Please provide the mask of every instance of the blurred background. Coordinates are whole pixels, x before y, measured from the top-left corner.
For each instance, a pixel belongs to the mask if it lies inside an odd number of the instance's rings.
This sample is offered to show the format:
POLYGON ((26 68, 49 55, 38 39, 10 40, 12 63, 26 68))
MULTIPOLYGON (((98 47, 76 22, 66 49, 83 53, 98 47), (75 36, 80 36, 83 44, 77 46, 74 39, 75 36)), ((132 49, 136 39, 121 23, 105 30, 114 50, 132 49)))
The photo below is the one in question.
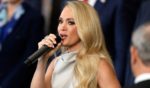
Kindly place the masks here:
MULTIPOLYGON (((35 69, 36 63, 31 66, 28 66, 23 63, 24 60, 37 49, 37 43, 46 35, 50 33, 56 34, 57 32, 58 19, 63 6, 67 0, 1 0, 0 3, 0 36, 7 36, 3 39, 1 39, 0 46, 0 88, 29 88, 30 83, 35 69), (14 1, 18 2, 17 7, 16 5, 12 6, 7 5, 3 2, 8 2, 10 1, 14 1), (21 14, 19 18, 15 21, 14 18, 16 13, 21 14), (7 31, 1 32, 4 29, 8 29, 7 31), (15 8, 9 10, 8 7, 15 8), (15 35, 14 39, 9 36, 12 36, 15 35), (11 27, 11 33, 8 32, 11 27), (18 8, 22 7, 22 10, 18 9, 18 8), (17 42, 15 45, 11 43, 17 42), (21 30, 16 31, 16 29, 20 29, 21 30), (10 46, 14 47, 16 48, 10 48, 10 46), (23 41, 19 41, 20 38, 23 41), (23 47, 17 47, 21 45, 23 47), (25 47, 26 49, 20 49, 25 47), (8 9, 5 11, 6 7, 8 9), (19 54, 22 56, 17 56, 19 54), (20 28, 16 27, 21 26, 20 28), (4 35, 1 33, 5 33, 4 35), (7 43, 4 41, 8 41, 7 43), (16 54, 16 56, 13 55, 16 54)), ((150 0, 81 0, 88 3, 95 8, 98 13, 103 31, 106 43, 107 48, 111 56, 117 76, 122 86, 124 86, 133 84, 134 78, 130 68, 130 55, 129 51, 131 36, 133 30, 143 23, 150 21, 150 12, 148 9, 150 5, 150 0)))

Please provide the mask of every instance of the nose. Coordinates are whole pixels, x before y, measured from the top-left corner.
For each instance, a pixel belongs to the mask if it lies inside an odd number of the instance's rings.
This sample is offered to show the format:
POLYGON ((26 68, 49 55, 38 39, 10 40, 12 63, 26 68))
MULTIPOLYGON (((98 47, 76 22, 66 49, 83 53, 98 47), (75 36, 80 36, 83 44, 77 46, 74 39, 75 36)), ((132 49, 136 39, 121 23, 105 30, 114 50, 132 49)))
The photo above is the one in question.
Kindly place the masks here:
POLYGON ((62 23, 58 25, 58 30, 63 31, 65 31, 67 28, 67 26, 65 22, 62 23))

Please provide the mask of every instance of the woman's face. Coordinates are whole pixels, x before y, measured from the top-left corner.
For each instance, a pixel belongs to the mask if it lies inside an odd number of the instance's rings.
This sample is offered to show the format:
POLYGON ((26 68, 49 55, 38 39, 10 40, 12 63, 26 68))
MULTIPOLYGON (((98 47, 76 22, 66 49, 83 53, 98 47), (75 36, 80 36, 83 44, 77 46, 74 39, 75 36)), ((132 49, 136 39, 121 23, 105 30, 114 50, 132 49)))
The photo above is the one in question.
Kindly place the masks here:
POLYGON ((79 48, 80 44, 80 40, 77 32, 77 28, 73 17, 72 11, 69 7, 65 7, 62 12, 59 18, 58 32, 62 39, 62 45, 69 48, 74 48, 75 49, 79 48))

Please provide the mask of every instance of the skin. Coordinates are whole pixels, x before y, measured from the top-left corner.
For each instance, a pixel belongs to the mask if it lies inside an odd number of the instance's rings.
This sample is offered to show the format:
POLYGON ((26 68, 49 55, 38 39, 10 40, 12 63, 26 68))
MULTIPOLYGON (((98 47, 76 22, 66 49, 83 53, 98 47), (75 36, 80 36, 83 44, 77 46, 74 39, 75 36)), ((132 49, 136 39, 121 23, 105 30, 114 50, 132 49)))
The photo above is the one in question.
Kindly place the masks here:
POLYGON ((72 12, 70 8, 66 7, 65 7, 61 14, 59 19, 58 32, 62 39, 62 42, 61 42, 63 46, 68 47, 68 50, 71 51, 75 51, 80 48, 80 40, 78 36, 77 29, 77 27, 76 27, 72 12))
POLYGON ((102 59, 100 62, 98 73, 97 78, 99 87, 102 88, 121 88, 120 84, 112 67, 108 62, 106 59, 102 59))
POLYGON ((138 54, 138 49, 137 51, 136 47, 132 46, 130 47, 131 57, 131 62, 130 60, 131 64, 132 71, 135 77, 136 77, 144 73, 150 73, 150 67, 145 65, 144 64, 141 59, 139 55, 138 54))

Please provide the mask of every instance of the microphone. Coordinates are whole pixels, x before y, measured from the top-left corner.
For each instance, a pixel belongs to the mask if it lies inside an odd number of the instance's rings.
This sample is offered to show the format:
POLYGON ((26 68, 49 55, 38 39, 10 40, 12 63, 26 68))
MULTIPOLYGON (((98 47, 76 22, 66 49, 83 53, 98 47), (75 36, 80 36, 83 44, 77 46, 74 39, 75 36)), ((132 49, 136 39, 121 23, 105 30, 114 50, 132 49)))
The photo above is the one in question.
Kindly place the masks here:
MULTIPOLYGON (((38 56, 39 57, 44 54, 44 53, 53 49, 53 48, 48 47, 47 45, 43 45, 41 48, 36 51, 31 55, 27 58, 28 59, 24 61, 24 63, 29 65, 34 63, 38 60, 38 56)), ((57 34, 56 39, 57 44, 54 44, 54 47, 58 46, 57 45, 61 40, 60 35, 59 37, 57 34)))

